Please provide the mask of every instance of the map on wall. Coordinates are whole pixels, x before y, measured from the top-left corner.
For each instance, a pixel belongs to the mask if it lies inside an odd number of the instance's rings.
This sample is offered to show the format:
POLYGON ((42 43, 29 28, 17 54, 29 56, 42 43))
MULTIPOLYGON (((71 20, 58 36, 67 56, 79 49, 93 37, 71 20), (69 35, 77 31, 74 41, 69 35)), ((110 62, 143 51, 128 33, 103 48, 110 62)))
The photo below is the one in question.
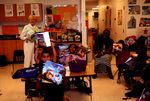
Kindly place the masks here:
POLYGON ((135 20, 134 16, 131 16, 130 20, 128 22, 128 28, 136 28, 136 18, 135 20))
POLYGON ((144 4, 145 3, 150 3, 150 0, 145 0, 144 4))
POLYGON ((129 10, 128 14, 140 14, 140 6, 138 5, 134 5, 136 6, 129 6, 128 9, 129 10))
POLYGON ((128 4, 136 4, 137 0, 128 0, 128 4))
POLYGON ((142 6, 142 15, 150 15, 150 6, 142 6))
POLYGON ((141 18, 140 21, 139 26, 142 27, 150 27, 150 18, 141 18))

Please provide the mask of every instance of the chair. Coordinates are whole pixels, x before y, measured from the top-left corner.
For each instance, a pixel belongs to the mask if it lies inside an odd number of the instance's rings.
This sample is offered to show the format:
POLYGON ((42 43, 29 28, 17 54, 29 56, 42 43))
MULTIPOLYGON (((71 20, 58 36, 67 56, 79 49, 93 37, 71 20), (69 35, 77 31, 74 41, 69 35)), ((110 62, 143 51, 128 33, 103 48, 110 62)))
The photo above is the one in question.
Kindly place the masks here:
POLYGON ((24 51, 22 50, 14 50, 13 62, 11 66, 11 73, 13 76, 14 70, 14 64, 16 63, 20 63, 24 62, 24 51))

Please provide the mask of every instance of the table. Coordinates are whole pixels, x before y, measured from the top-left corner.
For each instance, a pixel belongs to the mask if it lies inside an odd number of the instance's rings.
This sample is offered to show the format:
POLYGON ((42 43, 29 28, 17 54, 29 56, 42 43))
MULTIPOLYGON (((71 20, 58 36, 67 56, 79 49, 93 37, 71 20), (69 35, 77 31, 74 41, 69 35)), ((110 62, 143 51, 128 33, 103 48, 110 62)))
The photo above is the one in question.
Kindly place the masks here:
POLYGON ((66 77, 69 78, 82 77, 82 80, 84 80, 84 77, 89 77, 89 83, 91 91, 92 91, 92 81, 91 77, 97 74, 91 69, 91 68, 87 66, 86 69, 87 70, 79 73, 71 72, 69 73, 71 74, 67 73, 68 70, 66 68, 66 77))

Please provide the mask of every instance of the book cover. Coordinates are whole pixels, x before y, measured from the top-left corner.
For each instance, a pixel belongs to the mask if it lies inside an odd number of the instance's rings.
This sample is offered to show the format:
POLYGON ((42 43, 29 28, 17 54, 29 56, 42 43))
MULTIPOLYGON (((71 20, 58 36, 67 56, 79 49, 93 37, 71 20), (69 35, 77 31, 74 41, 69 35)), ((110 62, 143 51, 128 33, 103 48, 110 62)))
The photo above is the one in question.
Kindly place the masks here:
POLYGON ((133 60, 132 57, 130 57, 126 60, 125 64, 128 65, 129 69, 132 70, 134 69, 132 67, 136 64, 133 60))
POLYGON ((53 83, 58 84, 56 85, 62 84, 62 74, 60 74, 61 71, 65 71, 65 67, 59 64, 53 63, 55 62, 48 61, 44 64, 44 68, 42 70, 42 74, 44 77, 42 80, 43 83, 53 83))
POLYGON ((68 56, 69 54, 69 46, 67 45, 58 45, 59 58, 60 57, 68 56))
POLYGON ((113 49, 115 49, 119 51, 123 51, 122 50, 123 47, 121 43, 114 43, 113 45, 113 49))
POLYGON ((47 47, 51 46, 49 34, 49 32, 36 32, 35 37, 36 42, 40 45, 46 47, 47 47))

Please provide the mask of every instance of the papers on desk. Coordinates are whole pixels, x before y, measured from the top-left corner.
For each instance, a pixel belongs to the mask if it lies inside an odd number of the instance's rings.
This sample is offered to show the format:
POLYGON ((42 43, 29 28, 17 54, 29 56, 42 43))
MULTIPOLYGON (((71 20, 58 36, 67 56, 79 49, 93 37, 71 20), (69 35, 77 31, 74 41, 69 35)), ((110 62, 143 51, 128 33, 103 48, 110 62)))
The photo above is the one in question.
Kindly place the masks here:
POLYGON ((66 66, 65 69, 66 69, 66 73, 65 76, 70 76, 70 70, 69 66, 66 66))

